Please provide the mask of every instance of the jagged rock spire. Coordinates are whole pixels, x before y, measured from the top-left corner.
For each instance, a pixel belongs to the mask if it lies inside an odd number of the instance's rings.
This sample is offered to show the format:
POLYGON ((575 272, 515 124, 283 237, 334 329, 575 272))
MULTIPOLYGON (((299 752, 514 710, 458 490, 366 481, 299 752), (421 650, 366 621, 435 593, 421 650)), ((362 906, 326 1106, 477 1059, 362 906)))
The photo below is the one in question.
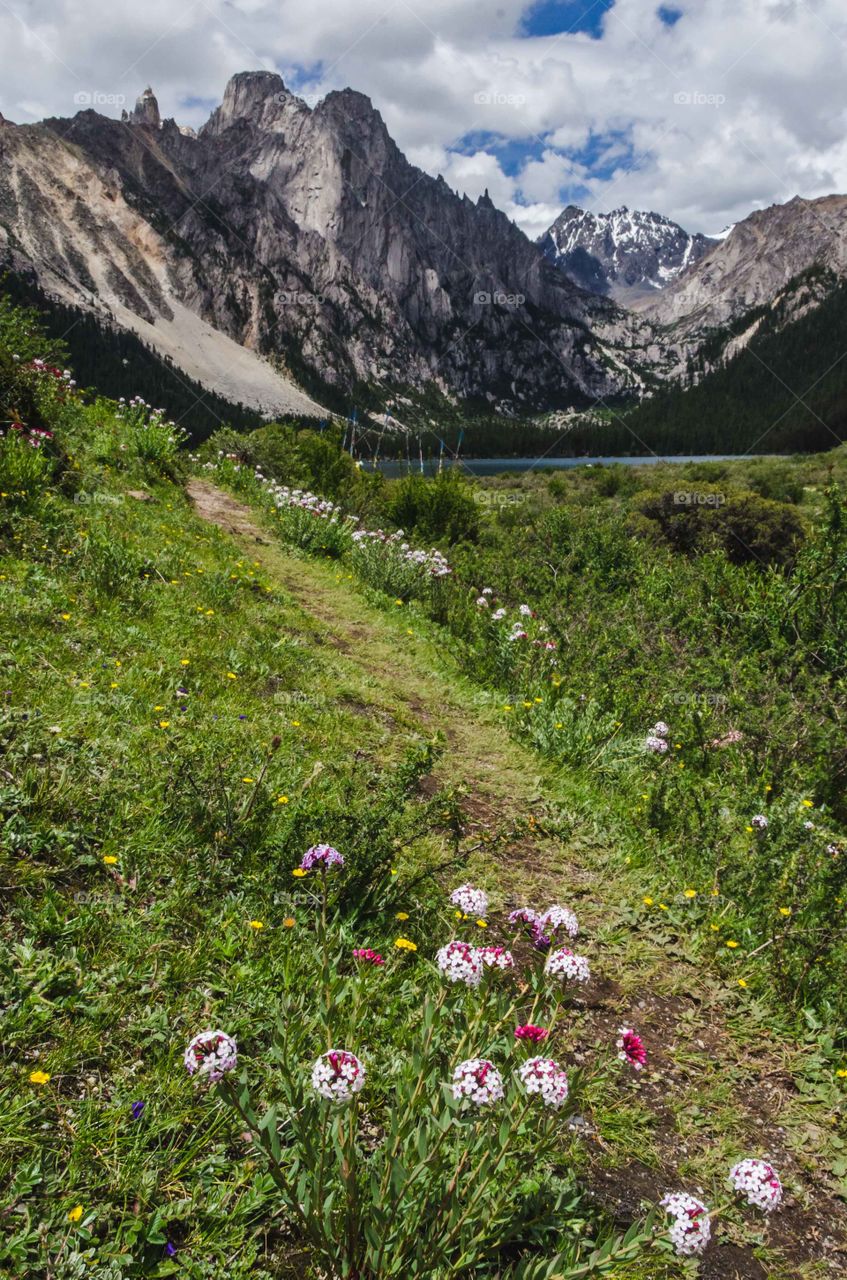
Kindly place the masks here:
POLYGON ((134 108, 129 117, 131 123, 143 125, 157 129, 161 128, 161 118, 157 100, 150 86, 138 97, 134 108))

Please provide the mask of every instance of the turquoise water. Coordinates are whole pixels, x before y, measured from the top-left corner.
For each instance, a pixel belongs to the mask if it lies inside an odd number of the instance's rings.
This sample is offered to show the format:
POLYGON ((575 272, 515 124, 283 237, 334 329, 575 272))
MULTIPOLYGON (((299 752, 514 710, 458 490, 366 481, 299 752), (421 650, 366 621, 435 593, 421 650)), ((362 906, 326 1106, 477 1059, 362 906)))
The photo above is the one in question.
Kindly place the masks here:
MULTIPOLYGON (((694 455, 658 457, 651 456, 589 457, 499 458, 474 458, 444 461, 443 466, 456 466, 475 476, 488 476, 509 472, 525 472, 533 470, 565 469, 588 466, 606 466, 617 464, 630 466, 653 465, 662 462, 679 464, 684 463, 735 460, 746 455, 694 455)), ((387 477, 394 478, 409 473, 421 473, 420 461, 384 460, 378 463, 378 470, 387 477)), ((423 474, 434 475, 439 470, 439 459, 423 460, 423 474)), ((364 470, 374 470, 373 464, 367 460, 363 464, 364 470)))

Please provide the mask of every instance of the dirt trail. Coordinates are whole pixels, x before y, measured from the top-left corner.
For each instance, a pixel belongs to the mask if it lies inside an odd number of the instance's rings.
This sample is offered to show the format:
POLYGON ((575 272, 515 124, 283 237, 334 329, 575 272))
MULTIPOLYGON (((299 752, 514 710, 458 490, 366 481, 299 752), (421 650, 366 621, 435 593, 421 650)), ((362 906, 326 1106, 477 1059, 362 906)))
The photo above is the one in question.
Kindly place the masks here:
MULTIPOLYGON (((596 977, 576 1004, 568 1043, 557 1050, 577 1063, 596 1046, 607 1046, 621 1022, 635 1024, 651 1048, 650 1073, 640 1084, 636 1099, 649 1117, 643 1136, 622 1153, 604 1137, 605 1124, 586 1124, 586 1140, 593 1145, 591 1184, 596 1195, 620 1222, 629 1221, 669 1189, 694 1189, 715 1162, 714 1155, 762 1154, 771 1158, 790 1188, 785 1204, 763 1231, 764 1263, 733 1228, 724 1225, 698 1271, 701 1280, 753 1280, 840 1276, 847 1273, 847 1209, 817 1157, 815 1142, 823 1117, 805 1107, 788 1067, 799 1051, 775 1044, 767 1028, 752 1029, 741 1038, 727 1027, 725 1002, 694 967, 668 955, 641 933, 632 949, 605 962, 600 950, 591 965, 616 971, 619 981, 596 977)), ((192 480, 187 489, 198 515, 236 537, 320 626, 321 639, 335 649, 339 663, 355 670, 368 698, 362 710, 396 719, 398 704, 403 710, 403 728, 429 736, 442 734, 446 746, 432 782, 463 786, 467 844, 477 849, 475 865, 495 865, 507 904, 519 905, 542 898, 574 902, 590 933, 603 926, 610 868, 598 867, 544 832, 545 797, 555 794, 555 772, 514 741, 485 696, 477 704, 465 681, 450 678, 450 660, 367 604, 339 567, 286 552, 263 528, 249 508, 205 481, 192 480), (508 834, 508 855, 496 837, 508 834)))

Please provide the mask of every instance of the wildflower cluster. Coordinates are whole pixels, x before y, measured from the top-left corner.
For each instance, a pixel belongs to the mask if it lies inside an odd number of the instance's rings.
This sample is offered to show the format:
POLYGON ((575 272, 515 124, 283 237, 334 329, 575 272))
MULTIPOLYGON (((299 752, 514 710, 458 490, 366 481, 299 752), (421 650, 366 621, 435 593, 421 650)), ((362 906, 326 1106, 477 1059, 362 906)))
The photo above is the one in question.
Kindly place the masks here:
POLYGON ((503 1081, 499 1073, 489 1060, 474 1058, 460 1063, 454 1070, 452 1087, 453 1097, 457 1100, 468 1100, 478 1107, 492 1105, 504 1097, 503 1081))
POLYGON ((659 1203, 674 1220, 668 1234, 677 1254, 681 1256, 693 1256, 701 1254, 705 1249, 711 1237, 711 1223, 707 1208, 701 1201, 683 1191, 667 1194, 659 1203))
POLYGON ((483 960, 479 950, 466 942, 455 940, 439 949, 436 956, 436 963, 440 973, 449 983, 463 983, 471 987, 479 986, 483 971, 483 960))
POLYGON ((748 1203, 766 1213, 770 1213, 781 1204, 783 1192, 781 1181, 771 1165, 761 1159, 753 1158, 746 1158, 733 1167, 730 1172, 729 1179, 734 1189, 744 1194, 748 1203))
POLYGON ((521 1040, 525 1040, 531 1043, 538 1043, 546 1039, 549 1033, 547 1029, 533 1024, 524 1024, 517 1027, 514 1033, 516 1039, 521 1040))
POLYGON ((341 1103, 348 1101, 363 1088, 365 1080, 365 1068, 361 1061, 350 1051, 333 1049, 321 1056, 313 1065, 311 1076, 312 1087, 320 1096, 330 1101, 341 1103))
POLYGON ((568 1098, 568 1082, 566 1073, 555 1060, 541 1057, 529 1058, 520 1068, 518 1074, 521 1083, 527 1094, 539 1094, 545 1106, 554 1109, 559 1109, 568 1098))
POLYGON ((234 1039, 221 1030, 209 1030, 198 1034, 189 1043, 184 1052, 184 1063, 189 1075, 206 1076, 212 1083, 221 1080, 226 1073, 234 1069, 237 1063, 237 1047, 234 1039))
POLYGON ((646 1049, 641 1038, 631 1027, 623 1026, 618 1029, 618 1038, 616 1044, 619 1051, 617 1056, 620 1060, 629 1064, 638 1072, 646 1065, 647 1057, 646 1049))
POLYGON ((502 946, 488 946, 480 949, 483 965, 487 968, 495 968, 501 970, 506 970, 515 968, 515 962, 511 952, 502 946))
POLYGON ((454 890, 450 896, 450 901, 466 915, 483 918, 488 914, 488 897, 484 891, 476 888, 470 884, 465 884, 454 890))
POLYGON ((548 950, 553 943, 557 932, 563 932, 573 939, 578 935, 579 929, 577 917, 573 911, 558 904, 553 904, 541 913, 526 907, 511 912, 507 918, 511 925, 523 925, 524 931, 534 947, 539 950, 548 950))
POLYGON ((590 979, 590 970, 589 963, 586 957, 576 954, 567 948, 561 948, 550 953, 545 965, 545 973, 564 982, 568 981, 580 983, 587 983, 590 979))
POLYGON ((370 543, 379 545, 383 552, 396 559, 419 570, 432 578, 444 578, 452 575, 452 568, 444 555, 437 549, 426 550, 413 548, 406 540, 403 529, 387 534, 383 529, 371 530, 358 530, 353 535, 354 548, 370 543))
POLYGON ((323 870, 327 870, 334 866, 342 867, 344 863, 344 857, 338 850, 328 844, 319 844, 308 849, 301 860, 300 869, 304 871, 312 870, 316 866, 323 870))
POLYGON ((657 754, 665 754, 668 750, 668 743, 667 739, 670 732, 669 726, 664 721, 658 721, 650 731, 645 740, 645 749, 650 752, 657 754))
POLYGON ((353 949, 353 956, 356 960, 378 966, 384 965, 384 960, 381 954, 370 948, 353 949))

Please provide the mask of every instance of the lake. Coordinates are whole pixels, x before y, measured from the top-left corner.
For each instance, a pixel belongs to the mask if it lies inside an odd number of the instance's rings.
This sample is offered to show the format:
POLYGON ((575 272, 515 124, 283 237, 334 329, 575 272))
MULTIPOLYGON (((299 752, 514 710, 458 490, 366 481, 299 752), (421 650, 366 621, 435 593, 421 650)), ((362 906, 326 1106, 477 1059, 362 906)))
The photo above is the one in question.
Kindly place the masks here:
MULTIPOLYGON (((630 466, 653 465, 662 462, 675 464, 730 460, 736 460, 747 455, 697 455, 660 457, 650 456, 598 457, 489 458, 473 458, 454 460, 444 460, 443 467, 456 466, 475 476, 490 476, 507 472, 526 472, 532 470, 565 469, 587 466, 606 466, 617 464, 630 466)), ((421 474, 421 462, 394 459, 380 461, 377 465, 379 472, 390 478, 395 478, 411 472, 421 474)), ((430 476, 438 472, 439 459, 424 459, 423 473, 430 476)), ((365 460, 362 464, 365 470, 374 470, 373 462, 365 460)))

